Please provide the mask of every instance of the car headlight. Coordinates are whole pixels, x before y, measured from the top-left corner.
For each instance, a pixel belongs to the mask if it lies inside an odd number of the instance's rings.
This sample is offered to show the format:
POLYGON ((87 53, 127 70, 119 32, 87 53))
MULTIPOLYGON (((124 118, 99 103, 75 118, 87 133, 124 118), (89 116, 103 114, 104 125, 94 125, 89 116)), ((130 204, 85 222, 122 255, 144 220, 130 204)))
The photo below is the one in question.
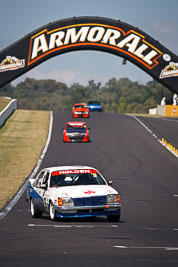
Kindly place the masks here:
POLYGON ((86 111, 83 113, 88 114, 88 112, 86 111))
POLYGON ((74 206, 74 204, 72 198, 58 198, 58 206, 74 206))
POLYGON ((120 199, 119 194, 111 194, 107 195, 107 204, 112 204, 121 202, 120 201, 120 199))
POLYGON ((70 133, 66 133, 66 136, 70 136, 72 134, 70 133))

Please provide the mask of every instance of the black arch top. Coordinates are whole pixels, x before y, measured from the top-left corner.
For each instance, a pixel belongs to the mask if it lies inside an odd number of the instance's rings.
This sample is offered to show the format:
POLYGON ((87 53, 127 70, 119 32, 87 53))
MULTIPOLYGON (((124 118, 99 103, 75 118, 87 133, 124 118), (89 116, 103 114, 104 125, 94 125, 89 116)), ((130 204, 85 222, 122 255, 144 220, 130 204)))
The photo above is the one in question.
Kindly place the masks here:
POLYGON ((173 53, 147 34, 139 29, 119 20, 97 17, 74 17, 67 19, 61 20, 50 23, 34 31, 10 46, 0 52, 0 87, 15 79, 50 58, 67 52, 81 50, 96 50, 110 53, 125 58, 139 67, 173 92, 178 93, 178 56, 173 53))

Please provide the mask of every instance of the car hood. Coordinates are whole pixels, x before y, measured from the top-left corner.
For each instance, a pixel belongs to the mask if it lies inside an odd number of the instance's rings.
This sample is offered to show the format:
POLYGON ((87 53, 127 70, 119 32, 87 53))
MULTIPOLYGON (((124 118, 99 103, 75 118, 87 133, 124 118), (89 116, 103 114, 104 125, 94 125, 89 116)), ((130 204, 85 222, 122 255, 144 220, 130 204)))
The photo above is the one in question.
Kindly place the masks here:
POLYGON ((101 196, 111 194, 117 194, 118 192, 114 189, 111 187, 107 185, 79 185, 77 186, 69 186, 54 188, 52 189, 54 194, 60 197, 69 197, 69 196, 73 198, 96 196, 101 196))
POLYGON ((88 108, 75 108, 74 111, 88 111, 88 108))
POLYGON ((101 107, 101 105, 99 104, 88 104, 88 107, 101 107))

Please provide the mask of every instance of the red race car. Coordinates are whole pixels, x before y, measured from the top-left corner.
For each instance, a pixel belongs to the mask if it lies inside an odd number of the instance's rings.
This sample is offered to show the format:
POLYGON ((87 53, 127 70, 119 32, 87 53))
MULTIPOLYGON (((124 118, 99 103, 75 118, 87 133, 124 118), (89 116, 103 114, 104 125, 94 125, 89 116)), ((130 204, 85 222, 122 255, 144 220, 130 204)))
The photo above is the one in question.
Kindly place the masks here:
POLYGON ((64 142, 89 142, 89 129, 86 124, 85 122, 68 122, 65 127, 63 133, 64 136, 63 139, 64 142))
POLYGON ((73 118, 82 117, 88 118, 89 116, 89 112, 90 114, 88 107, 89 106, 85 103, 77 103, 75 104, 74 105, 72 110, 72 114, 73 118))

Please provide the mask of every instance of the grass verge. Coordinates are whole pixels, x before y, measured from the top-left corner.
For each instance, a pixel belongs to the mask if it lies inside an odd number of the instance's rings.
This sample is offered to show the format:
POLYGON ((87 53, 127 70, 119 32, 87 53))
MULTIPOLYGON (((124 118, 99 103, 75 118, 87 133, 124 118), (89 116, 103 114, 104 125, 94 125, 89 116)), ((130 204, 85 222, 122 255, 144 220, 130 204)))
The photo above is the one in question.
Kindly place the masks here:
POLYGON ((126 114, 139 117, 143 117, 158 118, 178 118, 175 116, 169 116, 155 115, 146 114, 136 113, 128 113, 126 114))
POLYGON ((20 110, 16 110, 14 113, 0 130, 0 193, 0 211, 7 202, 11 199, 21 186, 24 182, 26 178, 31 172, 38 160, 42 150, 45 144, 48 132, 49 124, 50 113, 46 111, 36 111, 20 110))
POLYGON ((0 98, 0 112, 6 107, 11 100, 7 98, 1 97, 0 98))

